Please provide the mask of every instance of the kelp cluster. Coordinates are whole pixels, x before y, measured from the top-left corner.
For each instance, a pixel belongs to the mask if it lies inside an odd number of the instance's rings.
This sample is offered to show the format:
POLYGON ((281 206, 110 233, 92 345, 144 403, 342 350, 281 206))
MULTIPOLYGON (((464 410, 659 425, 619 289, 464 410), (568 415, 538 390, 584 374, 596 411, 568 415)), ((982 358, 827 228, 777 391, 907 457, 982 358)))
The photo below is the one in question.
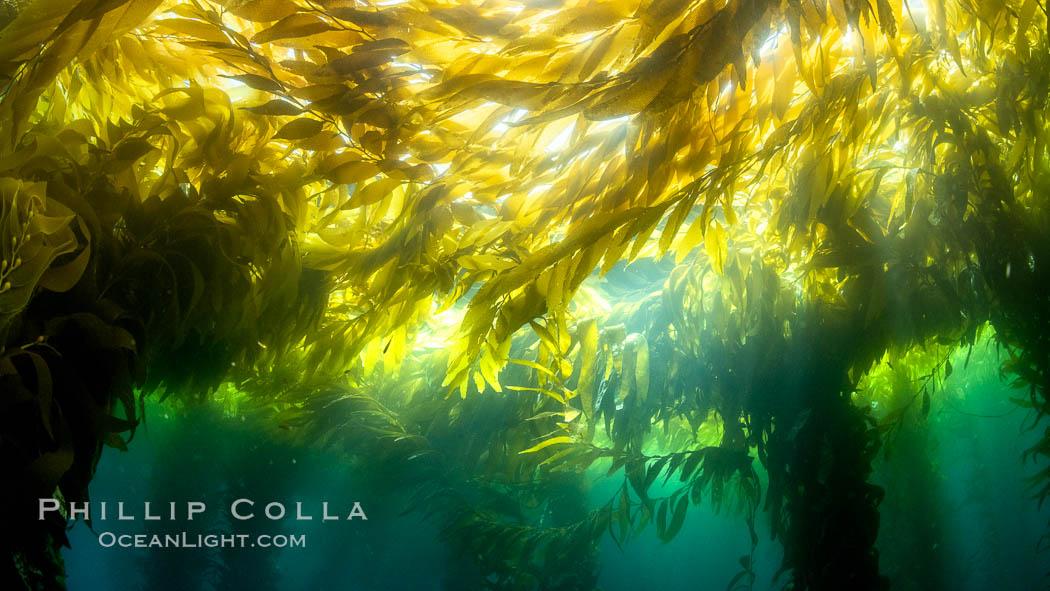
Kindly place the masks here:
MULTIPOLYGON (((25 227, 9 259, 14 270, 7 281, 12 317, 3 327, 8 344, 2 356, 5 390, 4 469, 20 475, 5 492, 13 506, 26 507, 27 499, 60 495, 68 500, 83 500, 103 444, 125 449, 124 432, 132 433, 142 414, 135 393, 162 388, 185 395, 203 395, 223 381, 237 364, 252 364, 262 351, 258 339, 269 332, 309 329, 309 316, 319 314, 324 302, 310 297, 322 279, 301 271, 293 245, 287 239, 267 239, 274 234, 263 224, 249 230, 254 221, 285 223, 261 201, 236 200, 218 188, 206 198, 193 190, 142 200, 91 172, 121 161, 107 152, 85 153, 86 161, 78 164, 62 146, 55 146, 54 159, 39 153, 19 171, 35 181, 11 185, 4 222, 25 227), (275 290, 259 289, 279 273, 282 284, 275 290), (221 222, 214 213, 221 212, 238 223, 221 222), (49 234, 32 234, 37 227, 57 229, 49 234), (280 319, 289 323, 274 327, 263 320, 280 319)), ((39 534, 64 540, 65 521, 54 523, 51 531, 40 529, 31 510, 8 513, 10 537, 14 556, 23 544, 35 545, 39 534)))
MULTIPOLYGON (((931 347, 972 347, 987 325, 1009 357, 1002 370, 1024 388, 1037 420, 1050 412, 1050 321, 1045 290, 1050 243, 1047 99, 1050 83, 1046 6, 1035 0, 782 0, 660 0, 450 3, 421 0, 375 4, 350 0, 36 1, 4 4, 10 22, 0 31, 0 187, 3 193, 0 374, 5 383, 3 459, 11 508, 56 490, 68 500, 83 500, 103 443, 121 447, 140 418, 135 391, 196 399, 224 384, 237 404, 257 404, 307 442, 335 445, 396 483, 414 482, 453 543, 477 562, 476 588, 575 589, 593 586, 595 541, 607 531, 623 542, 651 523, 669 541, 698 501, 737 505, 756 540, 756 515, 763 509, 784 549, 785 585, 795 589, 884 588, 874 548, 882 490, 868 482, 874 456, 906 412, 927 413, 950 361, 908 354, 931 347), (911 403, 885 414, 859 401, 888 396, 875 374, 889 363, 921 366, 911 403), (605 465, 624 484, 607 505, 591 513, 580 505, 581 472, 605 465), (665 497, 649 492, 657 480, 680 483, 665 497)), ((55 552, 64 523, 43 530, 23 520, 5 528, 6 579, 31 588, 61 585, 55 552)), ((1032 479, 1040 501, 1050 495, 1047 470, 1032 479)), ((1050 432, 1025 456, 1050 457, 1050 432)), ((749 556, 732 587, 754 582, 749 556)))

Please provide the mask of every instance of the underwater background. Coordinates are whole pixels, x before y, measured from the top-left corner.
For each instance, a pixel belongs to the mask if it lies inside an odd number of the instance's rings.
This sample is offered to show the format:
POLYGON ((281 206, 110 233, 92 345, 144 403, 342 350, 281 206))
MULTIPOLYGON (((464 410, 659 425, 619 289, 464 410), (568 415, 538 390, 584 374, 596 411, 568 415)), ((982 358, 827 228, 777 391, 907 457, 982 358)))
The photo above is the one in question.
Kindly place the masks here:
POLYGON ((0 589, 439 589, 473 591, 568 591, 656 589, 835 591, 1050 589, 1050 20, 1043 0, 0 0, 0 479, 0 589), (244 537, 247 547, 124 548, 111 543, 140 536, 161 546, 182 535, 244 537), (304 508, 315 519, 238 519, 229 509, 237 498, 304 508), (115 520, 114 503, 140 508, 186 507, 185 518, 115 520), (110 519, 69 519, 88 501, 110 504, 110 519), (346 520, 318 519, 325 502, 346 520), (190 519, 192 502, 209 511, 190 519))
MULTIPOLYGON (((386 477, 383 473, 360 473, 337 450, 292 444, 285 429, 230 413, 215 402, 181 410, 164 403, 149 403, 146 418, 128 452, 106 451, 91 486, 92 501, 122 500, 136 507, 149 500, 206 500, 210 515, 226 512, 230 501, 241 497, 316 508, 326 499, 338 508, 359 499, 369 520, 321 522, 255 520, 233 524, 207 520, 202 527, 226 533, 307 534, 306 549, 102 548, 87 525, 78 521, 69 535, 74 549, 64 551, 70 591, 125 589, 252 589, 453 591, 472 587, 456 577, 459 570, 471 570, 471 560, 448 549, 438 528, 410 498, 411 483, 403 483, 401 496, 378 493, 374 480, 386 477)), ((1009 401, 1011 393, 995 371, 995 349, 989 344, 975 351, 967 369, 959 369, 944 383, 950 397, 890 444, 894 452, 878 463, 872 480, 887 487, 878 546, 884 571, 898 590, 1027 591, 1046 585, 1047 553, 1036 551, 1050 508, 1039 509, 1021 476, 1033 470, 1021 463, 1021 452, 1038 441, 1028 411, 1009 401)), ((667 544, 651 529, 621 546, 606 534, 597 547, 598 588, 607 591, 722 591, 739 570, 738 560, 750 552, 748 530, 740 517, 701 504, 691 510, 681 531, 667 544)), ((768 538, 768 525, 759 517, 760 540, 754 554, 755 590, 782 589, 783 581, 773 582, 784 555, 779 545, 768 538)), ((607 476, 607 463, 588 469, 581 492, 589 509, 597 509, 618 493, 623 471, 607 476)), ((134 534, 185 530, 185 521, 164 522, 150 530, 140 521, 122 523, 110 521, 96 523, 96 531, 134 534)))

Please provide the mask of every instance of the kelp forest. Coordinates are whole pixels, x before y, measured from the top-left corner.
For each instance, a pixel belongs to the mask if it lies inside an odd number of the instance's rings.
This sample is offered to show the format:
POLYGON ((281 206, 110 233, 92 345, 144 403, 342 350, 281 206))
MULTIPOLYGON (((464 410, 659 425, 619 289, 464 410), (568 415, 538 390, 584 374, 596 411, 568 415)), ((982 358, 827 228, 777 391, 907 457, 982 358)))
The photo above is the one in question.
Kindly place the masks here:
POLYGON ((1043 0, 4 0, 0 2, 0 504, 3 589, 718 590, 1037 589, 1050 582, 1050 220, 1050 24, 1043 0), (318 499, 368 508, 368 520, 312 524, 306 549, 106 549, 96 503, 210 499, 206 521, 137 521, 137 533, 199 527, 255 534, 278 521, 221 522, 231 499, 251 494, 258 503, 318 499), (89 524, 69 510, 90 500, 89 524))

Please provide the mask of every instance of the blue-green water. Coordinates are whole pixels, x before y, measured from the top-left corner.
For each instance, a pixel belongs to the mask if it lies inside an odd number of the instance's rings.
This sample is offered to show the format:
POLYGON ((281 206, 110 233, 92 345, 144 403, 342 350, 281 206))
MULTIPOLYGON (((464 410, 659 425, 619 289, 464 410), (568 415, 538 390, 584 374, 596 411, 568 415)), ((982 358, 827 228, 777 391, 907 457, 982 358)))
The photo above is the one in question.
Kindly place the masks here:
MULTIPOLYGON (((385 475, 363 473, 335 450, 309 449, 288 444, 284 428, 224 417, 213 407, 178 412, 161 405, 150 405, 146 427, 139 430, 127 453, 106 450, 90 490, 93 501, 124 501, 140 513, 142 501, 207 501, 207 517, 196 521, 96 521, 95 532, 78 522, 69 534, 73 549, 64 552, 71 591, 122 589, 254 589, 445 590, 470 589, 470 560, 451 551, 433 520, 409 497, 376 485, 385 475), (179 549, 101 547, 95 533, 170 533, 183 530, 197 532, 306 535, 307 548, 179 549), (226 513, 231 500, 243 497, 255 499, 257 511, 268 501, 281 501, 291 508, 296 500, 316 515, 326 499, 336 513, 346 514, 351 501, 360 501, 368 519, 330 521, 254 520, 234 523, 226 513)), ((1046 532, 1050 506, 1039 511, 1023 481, 1037 466, 1020 464, 1022 451, 1036 441, 1043 425, 1032 431, 1029 412, 1008 400, 1016 394, 989 372, 959 370, 948 380, 925 421, 916 418, 886 443, 892 452, 878 460, 873 481, 888 488, 881 510, 881 571, 892 579, 893 589, 1026 590, 1045 587, 1050 554, 1035 551, 1039 537, 1046 532)), ((598 588, 608 591, 722 590, 741 569, 739 559, 750 552, 749 534, 742 516, 726 511, 716 515, 706 503, 690 507, 684 527, 670 543, 661 543, 652 525, 621 548, 607 533, 598 544, 598 588)), ((765 513, 758 511, 759 542, 754 552, 755 590, 781 589, 788 577, 773 580, 783 555, 779 541, 771 540, 765 513)), ((597 508, 619 493, 623 471, 609 477, 595 466, 585 474, 587 502, 597 508)))

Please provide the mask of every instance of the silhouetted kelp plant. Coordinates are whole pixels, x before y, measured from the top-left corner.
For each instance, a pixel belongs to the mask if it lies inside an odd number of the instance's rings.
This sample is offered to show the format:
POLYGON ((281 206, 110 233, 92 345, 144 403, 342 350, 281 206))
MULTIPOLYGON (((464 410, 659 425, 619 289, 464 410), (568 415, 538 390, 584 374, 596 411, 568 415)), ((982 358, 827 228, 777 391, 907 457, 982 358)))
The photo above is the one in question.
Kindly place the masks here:
MULTIPOLYGON (((83 502, 104 445, 124 449, 143 418, 144 396, 159 395, 187 405, 217 395, 280 426, 303 445, 330 446, 381 485, 408 491, 462 559, 453 589, 589 589, 597 585, 597 542, 607 534, 623 545, 649 527, 670 542, 699 502, 735 511, 750 530, 752 547, 730 589, 752 589, 760 516, 784 550, 779 583, 794 590, 887 589, 876 548, 884 489, 870 481, 880 451, 911 482, 933 481, 923 434, 931 407, 952 398, 942 388, 963 351, 989 340, 1002 352, 1001 372, 1038 428, 1050 410, 1050 154, 1046 151, 1050 64, 1046 7, 1035 0, 906 2, 895 0, 737 0, 447 4, 418 0, 378 6, 346 0, 34 0, 5 3, 0 38, 0 250, 0 377, 3 387, 3 581, 9 588, 62 589, 65 519, 35 520, 38 497, 83 502), (585 503, 585 471, 604 465, 624 484, 599 508, 585 503)), ((1040 507, 1050 494, 1049 429, 1023 456, 1039 465, 1029 481, 1040 507)), ((935 519, 914 534, 921 545, 939 536, 935 519)))

